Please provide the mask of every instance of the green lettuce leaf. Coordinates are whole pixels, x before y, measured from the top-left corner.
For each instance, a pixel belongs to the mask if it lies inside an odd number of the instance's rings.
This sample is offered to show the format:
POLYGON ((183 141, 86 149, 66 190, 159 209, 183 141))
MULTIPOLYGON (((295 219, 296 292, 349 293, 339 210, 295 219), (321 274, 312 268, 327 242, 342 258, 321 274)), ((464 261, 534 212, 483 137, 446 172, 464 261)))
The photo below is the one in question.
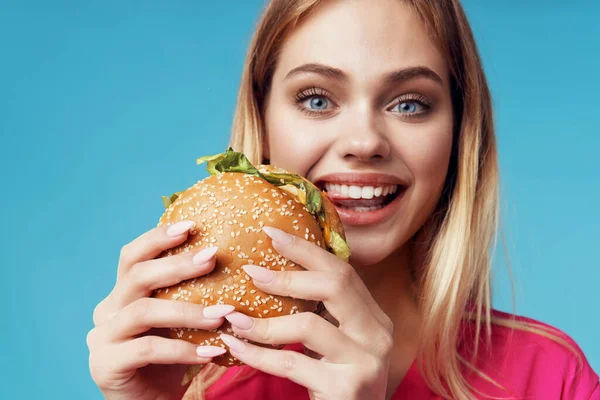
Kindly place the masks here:
POLYGON ((331 249, 334 255, 346 262, 348 262, 351 253, 349 248, 347 244, 343 238, 336 232, 332 230, 330 233, 330 241, 328 245, 331 249))
POLYGON ((298 174, 266 173, 263 177, 267 181, 277 186, 291 185, 295 186, 306 193, 306 207, 313 215, 317 216, 322 210, 322 199, 321 192, 312 185, 306 183, 298 174))
POLYGON ((163 201, 165 209, 169 207, 172 203, 174 203, 181 194, 183 192, 177 192, 168 197, 166 196, 162 196, 163 201))
POLYGON ((319 216, 319 214, 323 214, 323 218, 325 213, 321 213, 323 204, 322 200, 322 196, 320 190, 316 189, 311 185, 305 185, 306 187, 305 192, 306 190, 306 207, 314 216, 319 216))
POLYGON ((264 175, 264 179, 268 181, 268 182, 277 186, 292 185, 300 188, 304 187, 305 183, 299 175, 293 174, 286 174, 270 172, 270 173, 264 175))
POLYGON ((225 153, 209 156, 201 157, 196 160, 197 166, 205 162, 207 163, 207 170, 212 176, 221 172, 239 172, 258 176, 262 177, 258 170, 257 170, 243 153, 234 151, 230 147, 225 153))

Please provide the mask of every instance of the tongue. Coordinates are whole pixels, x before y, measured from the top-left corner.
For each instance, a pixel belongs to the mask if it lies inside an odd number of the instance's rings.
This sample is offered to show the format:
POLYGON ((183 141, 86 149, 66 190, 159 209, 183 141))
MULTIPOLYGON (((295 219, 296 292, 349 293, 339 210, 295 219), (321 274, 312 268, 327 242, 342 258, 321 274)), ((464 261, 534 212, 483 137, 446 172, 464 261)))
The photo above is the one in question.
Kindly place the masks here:
POLYGON ((372 199, 331 199, 334 204, 343 207, 347 208, 360 207, 372 207, 379 206, 385 204, 386 200, 387 199, 383 196, 379 197, 375 197, 372 199))

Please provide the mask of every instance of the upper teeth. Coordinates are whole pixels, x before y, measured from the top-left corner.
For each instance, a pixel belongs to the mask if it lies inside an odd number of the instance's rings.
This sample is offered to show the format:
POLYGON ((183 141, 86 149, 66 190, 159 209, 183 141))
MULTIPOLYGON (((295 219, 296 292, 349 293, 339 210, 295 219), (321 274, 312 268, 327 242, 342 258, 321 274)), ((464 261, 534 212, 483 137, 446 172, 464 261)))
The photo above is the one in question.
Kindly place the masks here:
POLYGON ((361 199, 359 198, 370 199, 374 197, 384 196, 395 193, 397 190, 397 185, 375 186, 365 186, 349 185, 326 183, 325 186, 327 192, 336 192, 348 197, 355 199, 361 199))

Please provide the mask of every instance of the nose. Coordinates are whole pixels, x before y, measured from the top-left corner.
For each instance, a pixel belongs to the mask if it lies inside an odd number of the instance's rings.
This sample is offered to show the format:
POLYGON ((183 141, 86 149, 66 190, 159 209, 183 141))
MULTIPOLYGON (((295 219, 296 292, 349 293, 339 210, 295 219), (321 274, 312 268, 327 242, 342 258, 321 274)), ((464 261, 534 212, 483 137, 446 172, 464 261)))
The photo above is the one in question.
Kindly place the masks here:
POLYGON ((363 162, 369 162, 385 160, 389 157, 391 149, 390 144, 385 134, 385 130, 384 123, 378 115, 366 107, 362 110, 348 115, 348 118, 337 141, 337 152, 339 156, 347 160, 353 160, 363 162))

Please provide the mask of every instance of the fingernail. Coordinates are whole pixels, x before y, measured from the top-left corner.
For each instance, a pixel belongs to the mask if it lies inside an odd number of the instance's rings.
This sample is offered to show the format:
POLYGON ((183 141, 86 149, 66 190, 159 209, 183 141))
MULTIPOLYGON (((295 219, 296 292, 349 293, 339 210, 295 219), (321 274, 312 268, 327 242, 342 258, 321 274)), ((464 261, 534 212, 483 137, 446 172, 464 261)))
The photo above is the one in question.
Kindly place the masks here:
POLYGON ((201 357, 205 357, 209 358, 218 356, 223 354, 227 352, 228 351, 224 348, 215 346, 199 346, 196 350, 197 355, 201 357))
POLYGON ((225 316, 226 319, 232 324, 244 330, 250 329, 253 325, 254 322, 252 318, 246 315, 239 312, 235 312, 225 316))
POLYGON ((235 307, 231 305, 212 305, 214 306, 204 307, 203 311, 204 318, 215 319, 221 318, 235 310, 235 307))
POLYGON ((265 268, 254 265, 244 265, 242 268, 246 273, 254 279, 260 282, 267 283, 271 282, 274 278, 274 272, 265 268))
POLYGON ((193 221, 183 221, 169 226, 167 230, 167 235, 171 237, 176 237, 181 235, 185 233, 191 229, 195 224, 195 222, 193 221))
POLYGON ((293 239, 293 237, 289 234, 279 229, 271 227, 262 227, 263 231, 273 240, 283 245, 288 245, 292 243, 293 239))
POLYGON ((194 255, 192 260, 193 264, 197 265, 201 265, 207 262, 217 253, 218 249, 219 248, 215 246, 213 247, 205 248, 194 255))
POLYGON ((246 348, 246 344, 242 341, 230 335, 225 334, 221 334, 220 337, 221 339, 232 351, 240 353, 244 351, 246 348))

